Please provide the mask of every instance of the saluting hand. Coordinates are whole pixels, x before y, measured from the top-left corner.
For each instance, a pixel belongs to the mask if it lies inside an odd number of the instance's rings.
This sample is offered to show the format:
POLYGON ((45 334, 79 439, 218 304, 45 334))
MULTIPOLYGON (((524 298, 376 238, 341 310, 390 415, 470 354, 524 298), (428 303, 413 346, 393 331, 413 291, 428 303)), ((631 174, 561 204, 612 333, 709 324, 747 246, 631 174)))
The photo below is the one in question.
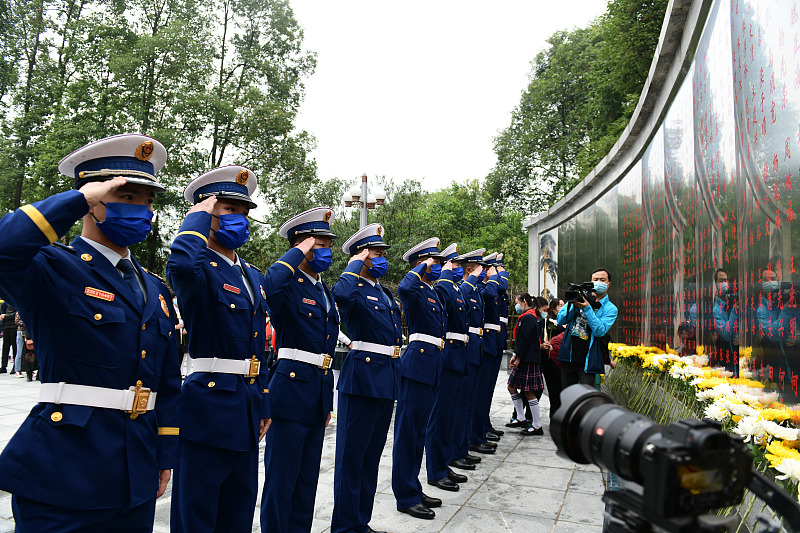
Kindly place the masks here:
POLYGON ((497 272, 496 268, 493 266, 487 270, 487 277, 490 277, 494 276, 497 272))
POLYGON ((117 176, 110 180, 98 182, 90 182, 81 187, 80 191, 84 196, 90 208, 92 208, 98 204, 108 193, 127 183, 127 179, 121 176, 117 176))
POLYGON ((217 200, 216 196, 211 196, 200 202, 196 204, 189 210, 188 214, 196 212, 206 212, 212 214, 217 200))
POLYGON ((480 275, 483 271, 483 266, 478 264, 475 270, 474 269, 471 275, 473 275, 477 277, 480 277, 480 275))
POLYGON ((309 236, 298 244, 297 247, 299 249, 303 252, 304 255, 308 254, 312 249, 316 241, 316 240, 313 236, 309 236))
POLYGON ((452 270, 452 262, 448 260, 444 265, 442 268, 442 270, 452 270))
POLYGON ((367 258, 369 254, 369 249, 365 248, 356 254, 352 256, 348 262, 348 264, 356 260, 365 261, 367 258))

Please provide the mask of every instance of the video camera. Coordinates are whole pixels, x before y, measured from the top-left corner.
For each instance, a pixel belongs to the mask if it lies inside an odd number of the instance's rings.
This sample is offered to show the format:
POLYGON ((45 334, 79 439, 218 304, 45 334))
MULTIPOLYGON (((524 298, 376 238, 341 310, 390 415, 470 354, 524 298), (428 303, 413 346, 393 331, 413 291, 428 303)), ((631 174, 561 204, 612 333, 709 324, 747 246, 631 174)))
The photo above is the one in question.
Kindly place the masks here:
POLYGON ((576 303, 585 300, 588 302, 593 309, 598 309, 602 306, 597 300, 593 282, 589 281, 580 284, 568 283, 568 289, 565 293, 565 303, 576 303))
POLYGON ((784 517, 794 531, 800 530, 800 507, 794 499, 765 476, 752 468, 753 461, 749 451, 741 438, 722 432, 720 424, 710 420, 683 420, 664 427, 643 416, 616 405, 608 396, 587 385, 572 385, 561 392, 562 405, 551 420, 551 435, 560 456, 581 464, 592 463, 642 487, 642 495, 630 489, 606 492, 602 500, 608 504, 606 532, 655 531, 693 532, 698 531, 726 531, 738 523, 738 517, 703 514, 713 509, 734 506, 742 502, 746 487, 784 517))

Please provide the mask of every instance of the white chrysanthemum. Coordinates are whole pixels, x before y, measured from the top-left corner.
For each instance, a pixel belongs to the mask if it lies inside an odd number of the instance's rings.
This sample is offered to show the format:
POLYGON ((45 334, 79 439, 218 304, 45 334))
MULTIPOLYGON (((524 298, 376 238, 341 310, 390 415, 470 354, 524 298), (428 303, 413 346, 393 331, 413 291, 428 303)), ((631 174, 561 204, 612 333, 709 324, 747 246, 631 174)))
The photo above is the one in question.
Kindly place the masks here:
POLYGON ((723 406, 734 415, 745 417, 756 416, 758 415, 758 411, 750 406, 746 404, 735 402, 730 400, 726 400, 723 402, 723 406))
POLYGON ((782 473, 782 475, 776 476, 777 479, 782 480, 790 479, 796 483, 800 482, 800 461, 789 458, 784 458, 780 465, 775 466, 774 468, 782 473))
POLYGON ((770 404, 778 400, 779 396, 780 395, 776 392, 772 392, 768 393, 765 393, 760 397, 760 401, 765 404, 765 405, 770 404))
POLYGON ((798 440, 798 436, 800 433, 800 429, 784 427, 772 421, 765 420, 763 423, 764 430, 771 435, 780 439, 792 441, 798 440))
POLYGON ((753 372, 749 370, 740 370, 740 374, 739 377, 742 378, 751 379, 753 376, 753 372))
POLYGON ((699 401, 712 400, 717 396, 712 389, 704 389, 697 392, 696 396, 699 401))
POLYGON ((761 422, 764 421, 756 416, 744 416, 737 424, 737 425, 733 430, 733 432, 746 438, 744 442, 748 442, 752 439, 760 442, 763 438, 765 434, 761 422))
POLYGON ((699 367, 703 367, 708 365, 709 358, 706 354, 701 356, 695 356, 694 359, 694 364, 699 367))
POLYGON ((715 392, 715 397, 723 396, 734 397, 735 393, 732 387, 727 383, 722 383, 710 389, 715 392))
POLYGON ((724 420, 729 414, 728 410, 721 405, 717 403, 713 403, 705 408, 704 413, 707 417, 720 422, 724 420))
POLYGON ((759 400, 758 396, 742 390, 736 390, 736 394, 739 399, 750 404, 758 404, 759 400))

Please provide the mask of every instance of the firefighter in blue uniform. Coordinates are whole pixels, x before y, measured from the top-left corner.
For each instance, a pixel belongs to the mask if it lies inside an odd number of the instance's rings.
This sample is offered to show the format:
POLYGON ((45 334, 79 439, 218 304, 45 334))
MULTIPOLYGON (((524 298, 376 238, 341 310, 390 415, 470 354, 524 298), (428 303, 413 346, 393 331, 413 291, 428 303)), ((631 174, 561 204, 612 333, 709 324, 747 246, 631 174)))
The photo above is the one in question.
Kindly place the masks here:
POLYGON ((378 279, 387 273, 388 264, 384 254, 390 246, 383 241, 384 231, 380 224, 371 224, 358 231, 344 243, 341 249, 352 257, 333 289, 342 321, 346 326, 352 340, 352 349, 345 358, 338 381, 339 403, 338 407, 334 483, 334 504, 331 529, 332 533, 360 533, 374 531, 369 527, 377 484, 379 462, 385 443, 400 382, 399 356, 402 343, 401 311, 390 290, 380 285, 378 279))
MULTIPOLYGON (((509 298, 507 290, 508 286, 508 272, 504 270, 504 266, 502 262, 504 255, 503 253, 498 253, 493 264, 497 270, 500 277, 505 279, 505 283, 501 283, 498 293, 498 304, 499 322, 501 329, 498 335, 498 357, 495 362, 497 369, 495 373, 495 383, 498 376, 504 352, 507 348, 507 331, 509 307, 509 298)), ((487 432, 487 439, 496 440, 504 434, 503 430, 494 428, 490 421, 486 428, 487 432)))
MULTIPOLYGON (((455 432, 450 466, 464 470, 476 470, 475 465, 481 461, 480 457, 469 454, 469 438, 472 420, 476 405, 478 377, 481 365, 484 316, 483 302, 478 288, 480 278, 483 274, 483 254, 486 249, 480 248, 457 257, 453 260, 459 263, 462 273, 460 287, 468 308, 468 323, 469 341, 467 345, 465 372, 457 402, 455 432)), ((483 446, 472 449, 481 453, 494 453, 494 449, 488 446, 483 446)))
POLYGON ((168 279, 176 294, 189 337, 189 352, 192 357, 192 371, 181 388, 181 420, 180 457, 173 484, 171 526, 172 532, 250 532, 258 491, 258 444, 269 426, 269 400, 264 351, 264 336, 267 310, 263 274, 234 252, 249 238, 248 212, 255 205, 250 196, 255 192, 257 178, 250 169, 232 165, 211 170, 191 181, 184 191, 184 198, 193 204, 172 245, 167 267, 168 279))
POLYGON ((163 493, 177 460, 179 423, 178 405, 180 380, 177 345, 168 289, 160 279, 145 271, 130 254, 128 246, 143 240, 151 229, 153 194, 165 190, 154 178, 166 161, 166 151, 159 142, 144 135, 121 135, 101 140, 75 151, 60 162, 58 171, 74 179, 75 189, 20 208, 0 221, 0 292, 17 307, 36 344, 42 382, 39 400, 0 457, 0 488, 11 493, 16 532, 152 531, 156 498, 163 493), (82 234, 68 246, 55 243, 83 216, 82 234))
POLYGON ((409 333, 409 343, 400 361, 401 381, 395 418, 392 475, 392 487, 397 503, 397 509, 416 518, 433 519, 435 514, 430 507, 441 505, 441 500, 424 495, 418 478, 421 465, 427 427, 441 370, 441 353, 444 345, 445 325, 444 309, 432 285, 441 275, 441 255, 438 248, 439 239, 431 238, 413 247, 404 254, 403 259, 413 266, 400 283, 398 291, 405 315, 409 333))
POLYGON ((332 260, 331 243, 336 236, 329 230, 334 214, 328 207, 318 207, 296 216, 285 223, 278 233, 289 240, 290 249, 266 271, 265 289, 276 340, 277 360, 271 372, 270 385, 272 424, 266 439, 265 464, 266 477, 261 506, 261 527, 263 533, 297 533, 311 530, 325 428, 330 420, 333 400, 333 374, 330 368, 339 331, 339 318, 333 295, 319 275, 330 267, 332 260))
POLYGON ((476 408, 473 415, 470 438, 470 445, 476 452, 481 445, 485 446, 496 447, 494 442, 488 441, 486 433, 489 422, 489 413, 495 384, 500 364, 498 352, 499 343, 498 338, 501 329, 499 320, 498 301, 498 293, 502 285, 507 283, 507 278, 501 277, 494 265, 496 253, 484 256, 484 264, 487 268, 485 279, 478 287, 484 303, 484 318, 481 366, 478 377, 476 408))
POLYGON ((445 262, 442 273, 435 286, 446 315, 446 328, 444 349, 442 353, 442 368, 440 381, 436 391, 425 442, 427 478, 429 484, 448 491, 459 491, 459 484, 469 481, 466 476, 453 472, 448 465, 453 457, 453 439, 456 421, 454 414, 458 408, 457 402, 466 368, 466 354, 469 337, 468 306, 454 275, 452 260, 457 256, 457 246, 454 242, 441 253, 445 262))

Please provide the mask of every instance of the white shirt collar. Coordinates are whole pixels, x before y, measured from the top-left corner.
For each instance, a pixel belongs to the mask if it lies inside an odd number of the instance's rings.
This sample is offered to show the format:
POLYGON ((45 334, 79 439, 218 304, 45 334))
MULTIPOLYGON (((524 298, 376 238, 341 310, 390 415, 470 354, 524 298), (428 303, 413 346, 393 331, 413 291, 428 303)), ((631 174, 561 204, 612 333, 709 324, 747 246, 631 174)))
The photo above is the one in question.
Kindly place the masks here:
POLYGON ((363 277, 364 276, 360 276, 360 278, 368 283, 372 286, 374 287, 376 286, 376 282, 374 282, 368 279, 363 277))
POLYGON ((238 254, 235 254, 235 260, 233 261, 231 260, 226 256, 217 251, 211 248, 208 249, 220 256, 223 260, 229 264, 229 266, 239 265, 241 268, 241 263, 238 254))
POLYGON ((309 274, 302 270, 298 269, 301 272, 307 277, 312 284, 315 284, 320 283, 321 285, 321 278, 317 279, 316 279, 309 274))
POLYGON ((128 250, 127 256, 122 256, 113 250, 104 245, 90 239, 82 236, 81 238, 90 245, 94 248, 106 258, 115 268, 121 259, 130 259, 130 251, 128 250))

